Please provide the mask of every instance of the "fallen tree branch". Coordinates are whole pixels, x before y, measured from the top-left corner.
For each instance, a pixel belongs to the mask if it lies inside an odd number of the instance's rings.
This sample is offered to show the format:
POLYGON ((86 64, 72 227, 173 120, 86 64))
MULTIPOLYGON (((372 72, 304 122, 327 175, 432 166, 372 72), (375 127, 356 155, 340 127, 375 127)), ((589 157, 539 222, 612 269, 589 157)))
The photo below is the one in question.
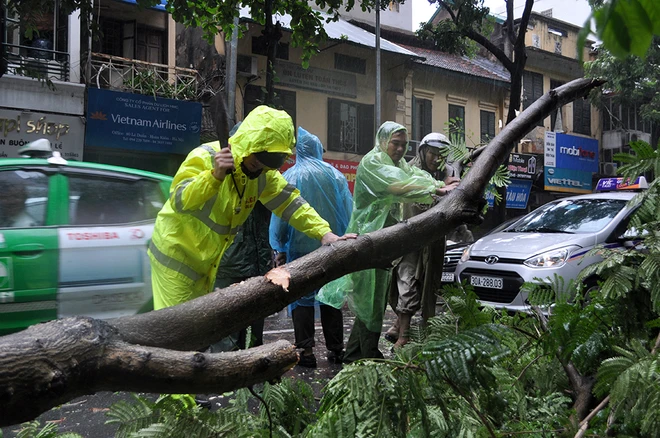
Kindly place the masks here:
POLYGON ((250 321, 270 315, 326 283, 351 272, 382 266, 401 256, 438 240, 461 223, 479 222, 485 187, 496 170, 508 157, 510 147, 557 107, 585 95, 603 81, 577 79, 544 95, 503 129, 484 150, 460 186, 427 212, 402 223, 349 241, 342 241, 321 248, 284 266, 284 276, 288 275, 288 290, 261 277, 256 277, 174 307, 105 322, 82 318, 69 318, 34 326, 22 332, 0 338, 0 427, 30 419, 55 406, 78 396, 103 390, 215 393, 269 380, 281 375, 296 362, 293 346, 281 342, 241 352, 214 355, 189 352, 201 349, 246 326, 250 321))
POLYGON ((289 342, 281 341, 255 348, 234 352, 210 354, 191 351, 186 352, 129 344, 121 340, 117 331, 106 322, 79 316, 33 326, 22 332, 0 338, 0 366, 3 382, 0 388, 0 424, 7 425, 32 419, 44 411, 78 396, 103 391, 127 391, 169 393, 207 393, 211 387, 218 394, 278 378, 297 363, 298 357, 295 349, 289 342))

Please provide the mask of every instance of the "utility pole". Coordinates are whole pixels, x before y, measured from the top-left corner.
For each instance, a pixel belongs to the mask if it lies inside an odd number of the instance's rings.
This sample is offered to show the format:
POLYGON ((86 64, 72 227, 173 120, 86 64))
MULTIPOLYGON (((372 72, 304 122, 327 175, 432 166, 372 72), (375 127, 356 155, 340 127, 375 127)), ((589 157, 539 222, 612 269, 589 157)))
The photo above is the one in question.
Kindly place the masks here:
POLYGON ((375 128, 374 130, 376 133, 381 124, 381 62, 380 39, 380 0, 376 0, 376 11, 375 34, 376 60, 376 76, 375 99, 375 128))
POLYGON ((229 48, 228 61, 226 69, 226 77, 225 84, 227 95, 228 128, 230 129, 236 124, 236 111, 235 107, 236 95, 236 85, 237 63, 238 49, 237 51, 238 39, 238 32, 239 18, 237 15, 234 19, 231 40, 229 48))

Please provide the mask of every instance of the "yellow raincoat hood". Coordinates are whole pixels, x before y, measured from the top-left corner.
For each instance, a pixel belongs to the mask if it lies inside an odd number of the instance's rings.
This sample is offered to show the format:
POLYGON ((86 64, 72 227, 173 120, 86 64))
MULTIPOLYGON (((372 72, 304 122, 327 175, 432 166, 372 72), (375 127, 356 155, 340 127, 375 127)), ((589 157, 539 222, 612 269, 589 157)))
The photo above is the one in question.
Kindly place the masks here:
POLYGON ((284 111, 274 109, 265 105, 261 105, 252 110, 241 124, 236 133, 228 139, 236 165, 240 166, 244 159, 251 154, 259 152, 271 152, 292 154, 292 148, 295 144, 294 127, 291 117, 284 111))

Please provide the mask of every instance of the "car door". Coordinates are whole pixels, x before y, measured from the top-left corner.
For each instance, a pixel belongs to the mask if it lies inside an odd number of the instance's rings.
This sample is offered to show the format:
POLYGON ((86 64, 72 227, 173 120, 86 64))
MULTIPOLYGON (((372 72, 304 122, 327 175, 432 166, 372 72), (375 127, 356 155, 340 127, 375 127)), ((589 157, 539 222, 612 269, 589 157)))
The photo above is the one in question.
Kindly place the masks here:
POLYGON ((57 229, 54 222, 56 208, 47 169, 0 169, 0 335, 16 331, 36 323, 57 318, 57 304, 56 300, 58 255, 57 250, 57 229))
POLYGON ((67 171, 69 210, 68 225, 59 229, 60 260, 59 265, 59 286, 58 295, 60 316, 83 315, 104 319, 134 314, 148 306, 152 299, 149 260, 147 254, 147 244, 152 234, 156 216, 165 199, 157 181, 126 174, 87 170, 67 171))

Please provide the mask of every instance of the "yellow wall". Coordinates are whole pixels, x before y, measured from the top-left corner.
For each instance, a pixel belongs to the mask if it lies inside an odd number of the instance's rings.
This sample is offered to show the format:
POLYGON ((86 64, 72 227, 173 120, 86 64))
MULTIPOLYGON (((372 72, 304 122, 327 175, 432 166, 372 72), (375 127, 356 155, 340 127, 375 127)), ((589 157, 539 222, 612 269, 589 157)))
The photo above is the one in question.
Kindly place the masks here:
MULTIPOLYGON (((537 127, 524 137, 533 143, 523 141, 519 147, 518 151, 530 153, 543 153, 544 136, 545 131, 551 130, 551 117, 546 117, 542 127, 537 127)), ((586 136, 586 135, 574 132, 573 115, 573 103, 569 103, 561 108, 563 131, 567 134, 579 136, 586 136)), ((551 80, 557 80, 565 83, 575 79, 571 77, 565 77, 555 74, 551 76, 537 68, 526 68, 527 71, 543 74, 543 90, 545 95, 550 89, 551 80)), ((591 138, 600 139, 602 134, 602 130, 601 117, 598 108, 592 105, 591 108, 591 138)))
MULTIPOLYGON (((412 130, 412 97, 432 99, 432 129, 443 133, 448 119, 449 102, 464 105, 466 112, 467 145, 471 146, 480 142, 480 109, 495 112, 496 135, 500 131, 499 120, 504 118, 503 101, 508 92, 500 82, 489 81, 438 69, 412 67, 408 57, 382 51, 381 56, 381 122, 392 120, 402 124, 412 130)), ((276 88, 294 91, 296 95, 296 121, 298 125, 317 135, 324 145, 328 142, 328 98, 333 98, 373 105, 375 101, 375 50, 345 42, 332 41, 310 60, 310 67, 334 70, 334 53, 340 53, 366 59, 366 74, 355 74, 357 85, 357 98, 350 98, 330 95, 320 92, 287 87, 276 84, 276 88)), ((258 57, 259 79, 250 81, 252 85, 265 86, 266 57, 251 54, 251 36, 260 36, 261 28, 252 24, 249 31, 239 42, 239 53, 258 57)), ((238 77, 241 93, 237 93, 237 120, 243 119, 242 95, 248 78, 238 77)), ((332 159, 359 161, 360 155, 328 151, 325 156, 332 159)), ((301 50, 290 46, 288 63, 300 63, 301 50)), ((284 34, 283 42, 289 42, 289 33, 284 34)))
MULTIPOLYGON (((354 102, 373 105, 375 101, 375 50, 345 42, 341 43, 332 40, 321 52, 311 58, 309 66, 334 71, 334 54, 338 53, 366 59, 366 74, 347 73, 355 76, 357 85, 357 97, 331 96, 322 92, 282 86, 276 83, 275 87, 296 92, 296 123, 318 136, 323 144, 327 145, 328 117, 328 97, 354 102)), ((402 94, 406 74, 405 57, 381 51, 381 81, 382 109, 381 122, 394 119, 396 102, 387 98, 389 92, 395 91, 402 94)), ((251 36, 259 36, 262 28, 251 25, 250 30, 239 42, 238 54, 257 56, 259 79, 249 82, 252 86, 265 86, 266 70, 266 56, 251 54, 251 36)), ((248 81, 246 77, 239 77, 240 93, 237 88, 237 119, 241 120, 243 116, 242 94, 248 81)), ((333 159, 359 161, 361 155, 327 151, 325 157, 333 159)), ((299 48, 289 46, 289 59, 285 62, 300 63, 302 52, 299 48)), ((282 42, 290 42, 290 34, 285 33, 282 42)))
POLYGON ((472 76, 453 74, 441 74, 442 70, 423 68, 414 72, 412 93, 415 97, 432 100, 432 129, 436 132, 445 132, 447 122, 449 118, 449 103, 465 107, 466 146, 477 146, 480 142, 480 110, 495 112, 495 134, 500 132, 499 120, 504 120, 503 105, 504 100, 508 95, 508 90, 501 86, 504 84, 472 76))
MULTIPOLYGON (((531 47, 537 47, 545 51, 556 53, 556 43, 559 42, 561 49, 561 55, 573 59, 577 59, 577 42, 579 29, 570 24, 557 21, 546 21, 538 15, 533 15, 528 26, 528 30, 525 35, 526 46, 531 47), (560 29, 566 32, 567 36, 560 36, 550 32, 550 29, 560 29)), ((583 59, 589 59, 589 49, 583 46, 583 59)))

